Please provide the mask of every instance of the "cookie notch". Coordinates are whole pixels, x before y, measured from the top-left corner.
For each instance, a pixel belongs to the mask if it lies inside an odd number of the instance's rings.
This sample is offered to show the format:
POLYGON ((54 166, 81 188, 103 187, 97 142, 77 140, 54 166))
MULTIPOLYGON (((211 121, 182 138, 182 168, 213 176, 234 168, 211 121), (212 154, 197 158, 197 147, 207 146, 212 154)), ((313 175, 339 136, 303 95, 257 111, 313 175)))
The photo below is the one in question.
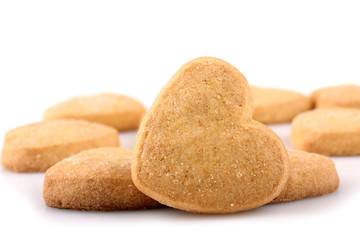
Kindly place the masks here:
POLYGON ((139 190, 154 199, 166 205, 188 211, 204 213, 224 213, 248 210, 268 203, 280 193, 286 183, 289 166, 287 153, 279 137, 265 126, 251 119, 253 110, 252 99, 246 78, 234 67, 223 60, 207 57, 202 57, 191 61, 182 66, 162 90, 145 116, 138 132, 135 149, 135 155, 131 170, 134 183, 139 190))

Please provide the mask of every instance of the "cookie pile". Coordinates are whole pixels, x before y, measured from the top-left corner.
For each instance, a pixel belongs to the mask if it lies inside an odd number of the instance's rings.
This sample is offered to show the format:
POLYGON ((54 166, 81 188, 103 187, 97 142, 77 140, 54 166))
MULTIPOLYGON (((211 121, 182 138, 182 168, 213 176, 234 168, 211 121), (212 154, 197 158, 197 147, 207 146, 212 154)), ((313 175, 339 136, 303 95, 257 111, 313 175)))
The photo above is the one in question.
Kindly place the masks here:
POLYGON ((291 91, 250 86, 240 71, 225 61, 209 57, 202 57, 188 62, 180 68, 161 91, 147 112, 143 105, 134 99, 113 94, 101 94, 93 96, 74 98, 49 108, 44 112, 44 121, 10 130, 5 137, 2 155, 2 165, 8 170, 18 172, 45 172, 43 195, 46 205, 57 208, 106 211, 115 210, 142 209, 167 206, 191 212, 208 213, 229 213, 248 210, 270 203, 288 202, 330 193, 338 189, 339 181, 334 162, 324 155, 349 155, 360 154, 360 88, 356 86, 342 86, 315 91, 310 97, 291 91), (291 140, 295 150, 286 150, 280 138, 264 124, 280 123, 292 121, 291 140), (118 132, 139 128, 134 149, 125 149, 120 147, 118 132))

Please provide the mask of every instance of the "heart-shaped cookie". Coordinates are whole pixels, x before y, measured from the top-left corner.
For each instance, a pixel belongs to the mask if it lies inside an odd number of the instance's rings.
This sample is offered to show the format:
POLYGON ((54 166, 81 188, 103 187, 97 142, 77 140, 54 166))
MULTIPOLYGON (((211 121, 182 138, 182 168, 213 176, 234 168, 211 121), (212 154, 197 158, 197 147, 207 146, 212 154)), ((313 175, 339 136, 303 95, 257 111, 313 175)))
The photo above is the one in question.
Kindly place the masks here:
POLYGON ((252 98, 246 78, 232 65, 222 60, 208 57, 203 57, 190 61, 181 67, 159 94, 151 108, 145 116, 138 133, 135 150, 135 156, 132 166, 132 179, 140 191, 166 205, 188 211, 207 213, 221 213, 242 211, 257 207, 269 202, 277 196, 283 188, 287 180, 289 164, 287 152, 278 136, 262 124, 251 119, 253 110, 252 98))
POLYGON ((300 113, 308 110, 312 108, 313 104, 311 98, 295 91, 273 88, 266 88, 254 86, 251 86, 251 91, 253 96, 254 102, 254 110, 253 119, 262 123, 267 124, 281 123, 286 122, 290 122, 294 117, 300 113))
POLYGON ((65 119, 80 119, 92 122, 94 122, 110 126, 115 128, 119 131, 124 131, 137 129, 146 110, 144 106, 141 103, 134 99, 123 95, 108 93, 103 93, 101 94, 76 97, 57 104, 47 109, 44 114, 44 120, 65 119))
POLYGON ((103 211, 120 210, 143 209, 152 208, 161 206, 159 203, 148 197, 136 189, 131 180, 130 167, 133 156, 133 150, 116 147, 102 147, 83 151, 59 162, 47 170, 45 175, 43 189, 43 197, 47 206, 57 208, 63 208, 85 210, 98 210, 103 211))
POLYGON ((296 150, 290 150, 288 151, 290 163, 290 168, 288 181, 283 190, 271 203, 276 203, 287 202, 324 195, 336 191, 339 186, 339 177, 333 160, 325 156, 317 154, 296 150))

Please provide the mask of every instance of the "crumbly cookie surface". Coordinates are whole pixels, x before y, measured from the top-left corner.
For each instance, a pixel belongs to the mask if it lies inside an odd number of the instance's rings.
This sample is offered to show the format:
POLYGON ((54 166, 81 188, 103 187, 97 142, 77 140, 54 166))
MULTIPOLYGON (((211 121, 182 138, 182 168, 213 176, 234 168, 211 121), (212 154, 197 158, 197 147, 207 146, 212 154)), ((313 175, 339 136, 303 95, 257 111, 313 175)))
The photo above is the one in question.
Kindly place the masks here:
POLYGON ((332 107, 356 108, 360 109, 360 85, 350 84, 341 85, 323 88, 317 90, 312 93, 312 98, 317 108, 332 107))
POLYGON ((103 210, 101 211, 140 209, 159 207, 159 203, 143 194, 136 188, 132 182, 130 169, 133 156, 133 150, 113 147, 103 147, 84 151, 63 160, 47 170, 44 180, 43 195, 46 205, 56 208, 65 208, 83 210, 103 210))
POLYGON ((135 151, 135 156, 132 166, 132 177, 136 186, 147 195, 166 205, 188 211, 206 213, 220 213, 241 211, 257 207, 269 202, 279 194, 287 180, 288 170, 288 155, 280 139, 269 129, 263 125, 251 119, 253 108, 249 86, 244 76, 234 67, 228 63, 219 59, 204 57, 189 62, 182 66, 163 89, 144 118, 138 133, 135 151))
POLYGON ((106 125, 111 126, 121 131, 137 129, 146 110, 142 104, 136 100, 127 96, 108 93, 97 94, 97 95, 78 97, 67 100, 49 108, 44 112, 44 120, 61 119, 81 119, 106 125))
POLYGON ((319 108, 314 110, 302 113, 293 120, 292 125, 290 138, 294 149, 303 150, 309 152, 318 153, 324 155, 356 155, 360 154, 360 109, 340 108, 319 108))
POLYGON ((271 88, 264 88, 255 86, 251 86, 251 91, 253 95, 254 101, 254 110, 253 119, 260 122, 267 124, 290 122, 296 115, 300 113, 308 110, 312 108, 313 104, 311 98, 304 95, 300 93, 293 91, 271 88))
POLYGON ((40 172, 45 171, 50 167, 64 158, 77 153, 83 150, 105 146, 119 146, 119 138, 116 129, 106 126, 81 120, 52 120, 50 121, 40 122, 27 125, 11 130, 6 133, 2 152, 2 165, 9 170, 17 172, 40 172))
POLYGON ((294 150, 289 150, 290 168, 289 177, 284 189, 271 203, 287 202, 324 195, 333 192, 338 189, 339 183, 339 178, 333 161, 328 157, 317 154, 294 150))

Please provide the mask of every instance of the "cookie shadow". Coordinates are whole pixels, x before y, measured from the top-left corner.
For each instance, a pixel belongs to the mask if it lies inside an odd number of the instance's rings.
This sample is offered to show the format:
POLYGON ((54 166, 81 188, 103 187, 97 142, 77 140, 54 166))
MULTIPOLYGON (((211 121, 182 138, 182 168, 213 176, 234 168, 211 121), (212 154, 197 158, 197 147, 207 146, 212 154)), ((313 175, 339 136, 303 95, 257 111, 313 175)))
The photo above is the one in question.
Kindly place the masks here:
POLYGON ((290 140, 291 124, 289 123, 285 123, 281 124, 271 124, 266 126, 268 127, 274 131, 281 139, 284 145, 287 149, 292 149, 291 141, 290 140))
POLYGON ((42 191, 43 185, 43 181, 45 173, 16 173, 8 171, 2 167, 0 171, 2 181, 15 191, 17 191, 22 197, 28 201, 33 205, 37 207, 43 206, 42 191))
POLYGON ((267 204, 263 206, 248 211, 226 214, 208 214, 192 213, 184 211, 173 209, 168 209, 167 213, 164 217, 172 220, 176 219, 189 220, 197 220, 201 221, 203 220, 226 219, 261 219, 267 219, 265 218, 274 219, 287 219, 291 216, 304 217, 308 216, 312 216, 315 214, 321 215, 322 213, 326 213, 335 209, 339 206, 341 201, 343 201, 342 197, 338 190, 334 192, 323 196, 313 198, 309 198, 291 202, 271 204, 267 204))
POLYGON ((119 132, 120 144, 120 146, 124 148, 128 148, 130 149, 134 148, 136 139, 137 131, 138 130, 132 130, 134 131, 129 131, 119 132))

